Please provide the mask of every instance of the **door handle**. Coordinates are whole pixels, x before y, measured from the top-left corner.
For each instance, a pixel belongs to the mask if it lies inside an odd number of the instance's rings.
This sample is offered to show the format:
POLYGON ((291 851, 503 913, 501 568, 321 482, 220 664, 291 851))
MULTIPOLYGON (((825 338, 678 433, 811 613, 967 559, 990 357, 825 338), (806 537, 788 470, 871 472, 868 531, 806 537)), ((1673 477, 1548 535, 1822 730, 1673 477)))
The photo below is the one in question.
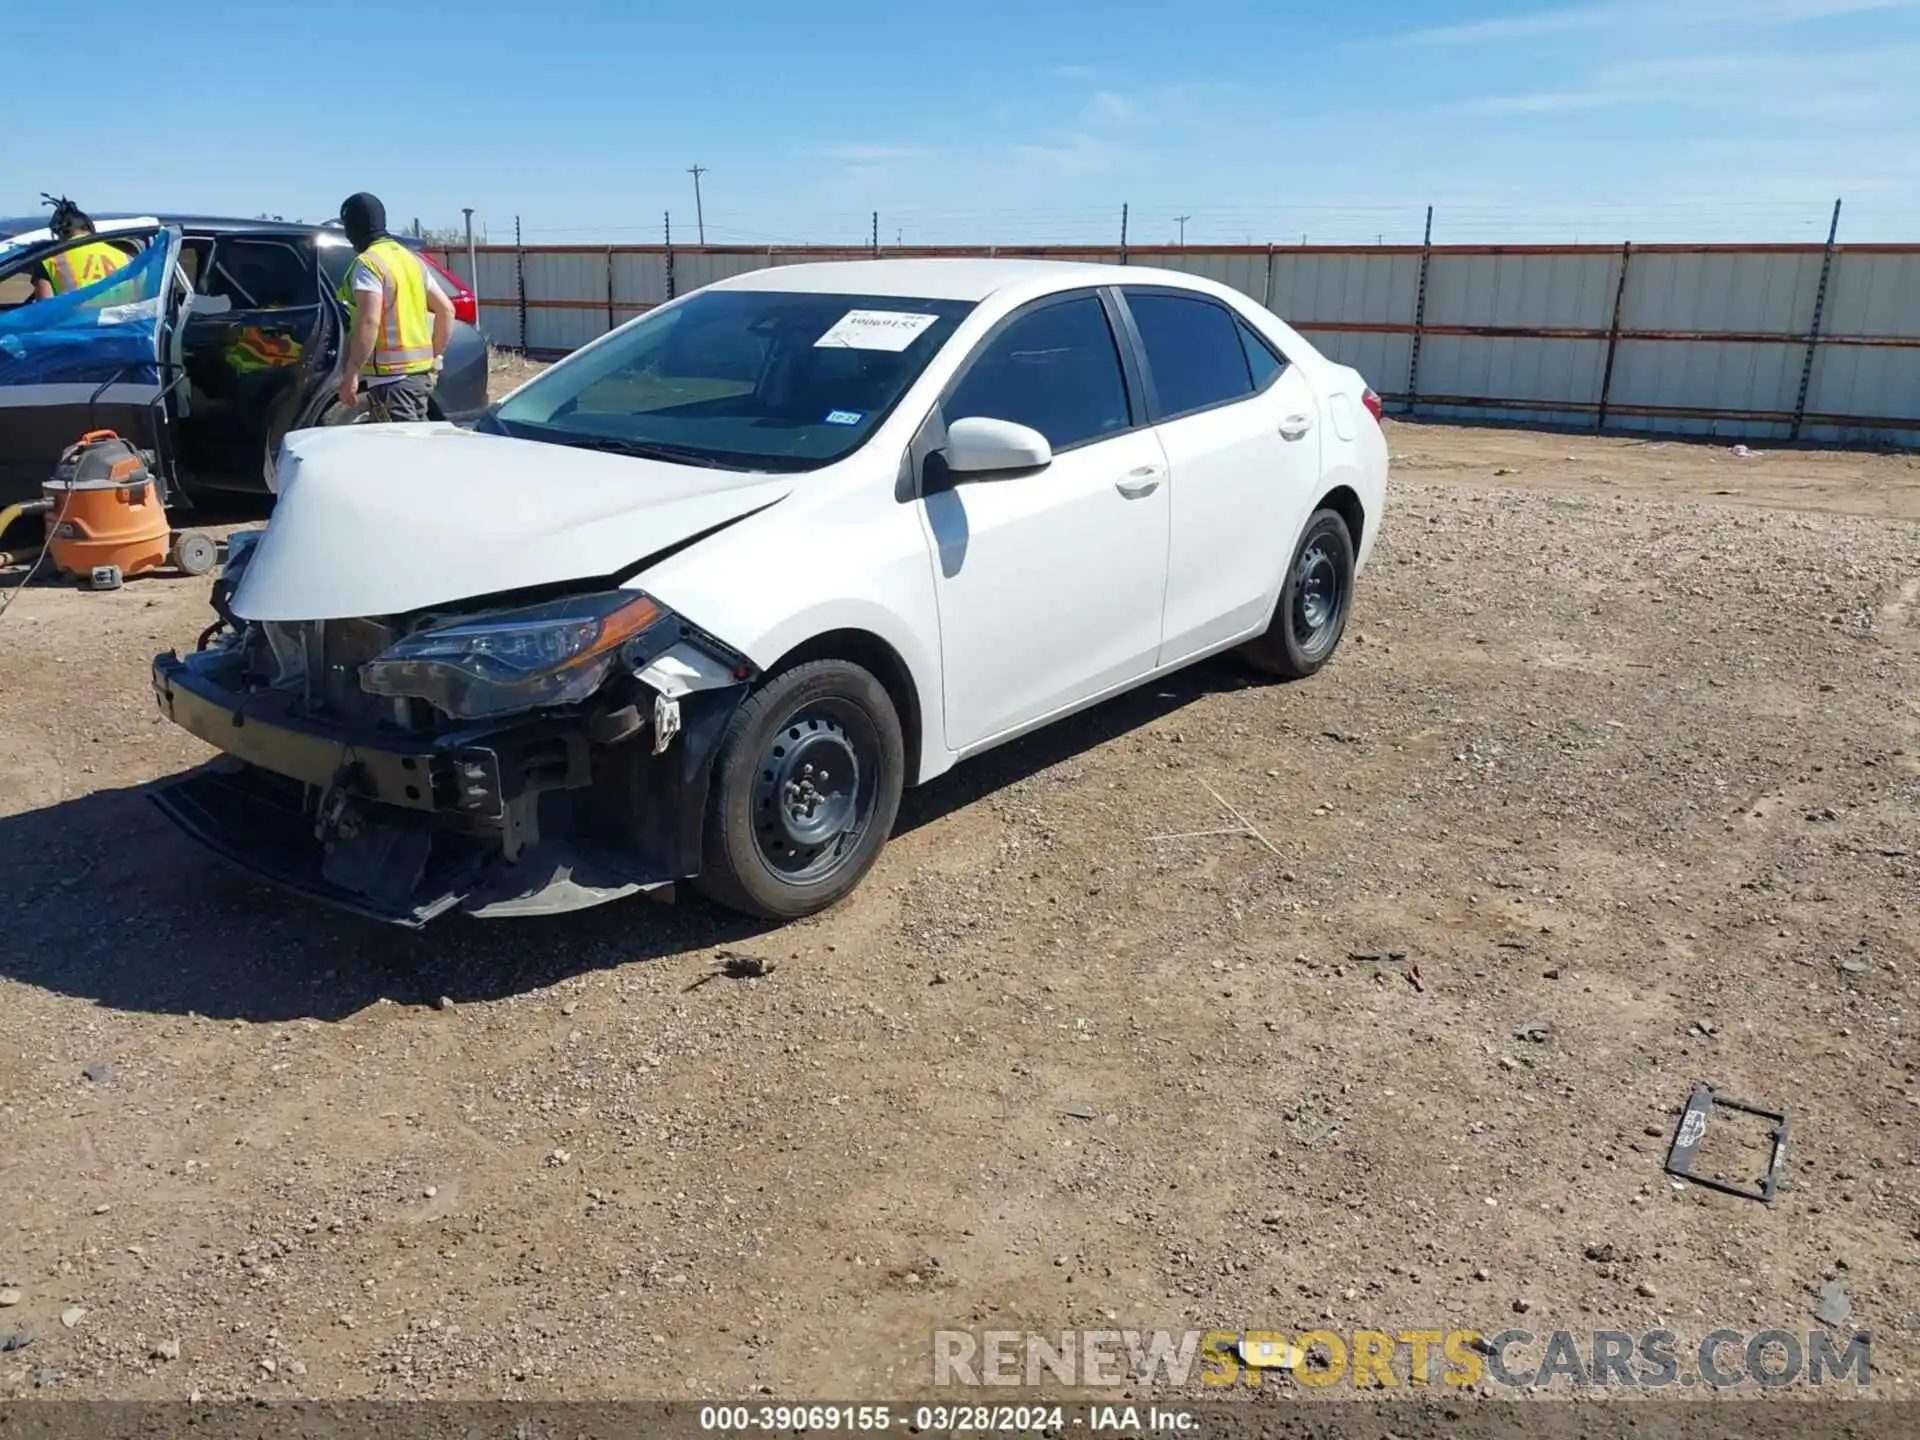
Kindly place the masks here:
POLYGON ((1312 427, 1312 418, 1302 414, 1292 414, 1284 418, 1279 427, 1281 436, 1288 440, 1297 440, 1305 436, 1312 427))
POLYGON ((1130 499, 1146 497, 1158 488, 1164 475, 1164 469, 1156 466, 1143 466, 1129 472, 1116 482, 1116 487, 1123 496, 1130 499))

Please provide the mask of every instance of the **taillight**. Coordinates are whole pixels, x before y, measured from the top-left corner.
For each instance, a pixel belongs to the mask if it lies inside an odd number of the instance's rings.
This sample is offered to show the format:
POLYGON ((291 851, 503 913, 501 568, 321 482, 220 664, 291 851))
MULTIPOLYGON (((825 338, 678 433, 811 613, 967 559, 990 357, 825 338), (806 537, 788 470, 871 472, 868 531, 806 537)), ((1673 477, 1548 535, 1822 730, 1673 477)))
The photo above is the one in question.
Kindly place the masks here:
POLYGON ((1370 387, 1363 390, 1363 405, 1378 423, 1383 417, 1383 406, 1380 397, 1370 387))
POLYGON ((478 326, 478 309, 477 298, 471 290, 445 267, 423 252, 416 252, 434 272, 448 293, 452 303, 456 319, 470 325, 478 326))

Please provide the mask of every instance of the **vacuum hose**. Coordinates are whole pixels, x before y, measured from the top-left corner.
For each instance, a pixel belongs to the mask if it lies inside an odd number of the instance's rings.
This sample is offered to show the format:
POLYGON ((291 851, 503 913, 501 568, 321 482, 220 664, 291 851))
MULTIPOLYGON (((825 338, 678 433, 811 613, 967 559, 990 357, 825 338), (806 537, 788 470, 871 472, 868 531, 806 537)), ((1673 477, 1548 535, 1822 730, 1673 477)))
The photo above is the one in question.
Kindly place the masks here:
MULTIPOLYGON (((8 528, 23 517, 48 513, 54 508, 54 501, 48 497, 18 503, 0 510, 0 539, 3 539, 8 528)), ((0 551, 0 569, 28 563, 38 558, 44 544, 34 544, 14 551, 0 551)))
POLYGON ((47 513, 54 509, 55 502, 50 498, 44 497, 18 503, 0 510, 0 536, 4 536, 6 530, 20 518, 47 513))

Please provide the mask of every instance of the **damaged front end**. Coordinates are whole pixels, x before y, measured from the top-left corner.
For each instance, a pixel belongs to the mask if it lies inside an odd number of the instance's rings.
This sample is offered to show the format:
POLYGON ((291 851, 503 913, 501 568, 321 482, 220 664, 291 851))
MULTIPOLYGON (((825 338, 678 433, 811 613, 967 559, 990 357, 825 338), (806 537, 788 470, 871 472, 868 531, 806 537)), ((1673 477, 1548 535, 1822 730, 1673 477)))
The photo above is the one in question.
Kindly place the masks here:
POLYGON ((670 885, 698 874, 711 763, 721 735, 756 678, 750 662, 637 590, 615 588, 486 602, 404 616, 293 623, 244 621, 230 602, 254 536, 236 536, 213 602, 220 617, 191 656, 156 656, 152 683, 163 715, 223 752, 222 758, 158 787, 153 798, 185 832, 244 869, 289 888, 372 917, 416 927, 455 908, 480 916, 556 913, 670 885))

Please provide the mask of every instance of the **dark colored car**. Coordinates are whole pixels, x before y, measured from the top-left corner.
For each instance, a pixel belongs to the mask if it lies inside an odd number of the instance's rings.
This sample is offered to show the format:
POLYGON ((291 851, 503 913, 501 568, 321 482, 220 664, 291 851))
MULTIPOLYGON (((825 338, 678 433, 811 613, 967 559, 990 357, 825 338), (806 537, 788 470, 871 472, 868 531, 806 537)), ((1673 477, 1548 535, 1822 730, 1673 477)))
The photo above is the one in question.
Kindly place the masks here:
MULTIPOLYGON (((63 449, 89 428, 112 428, 144 445, 166 444, 174 477, 185 490, 266 491, 281 440, 289 430, 339 422, 338 390, 347 316, 336 295, 354 253, 338 227, 209 217, 99 216, 97 236, 137 258, 159 242, 176 247, 177 262, 144 313, 98 327, 99 342, 58 302, 29 303, 33 278, 43 262, 66 246, 47 235, 44 217, 0 221, 0 503, 37 494, 63 449), (151 352, 151 363, 129 369, 129 344, 138 338, 151 352), (144 323, 152 329, 150 343, 134 333, 144 323)), ((423 255, 454 302, 457 321, 433 401, 433 418, 468 424, 485 408, 487 354, 471 290, 423 255)))

